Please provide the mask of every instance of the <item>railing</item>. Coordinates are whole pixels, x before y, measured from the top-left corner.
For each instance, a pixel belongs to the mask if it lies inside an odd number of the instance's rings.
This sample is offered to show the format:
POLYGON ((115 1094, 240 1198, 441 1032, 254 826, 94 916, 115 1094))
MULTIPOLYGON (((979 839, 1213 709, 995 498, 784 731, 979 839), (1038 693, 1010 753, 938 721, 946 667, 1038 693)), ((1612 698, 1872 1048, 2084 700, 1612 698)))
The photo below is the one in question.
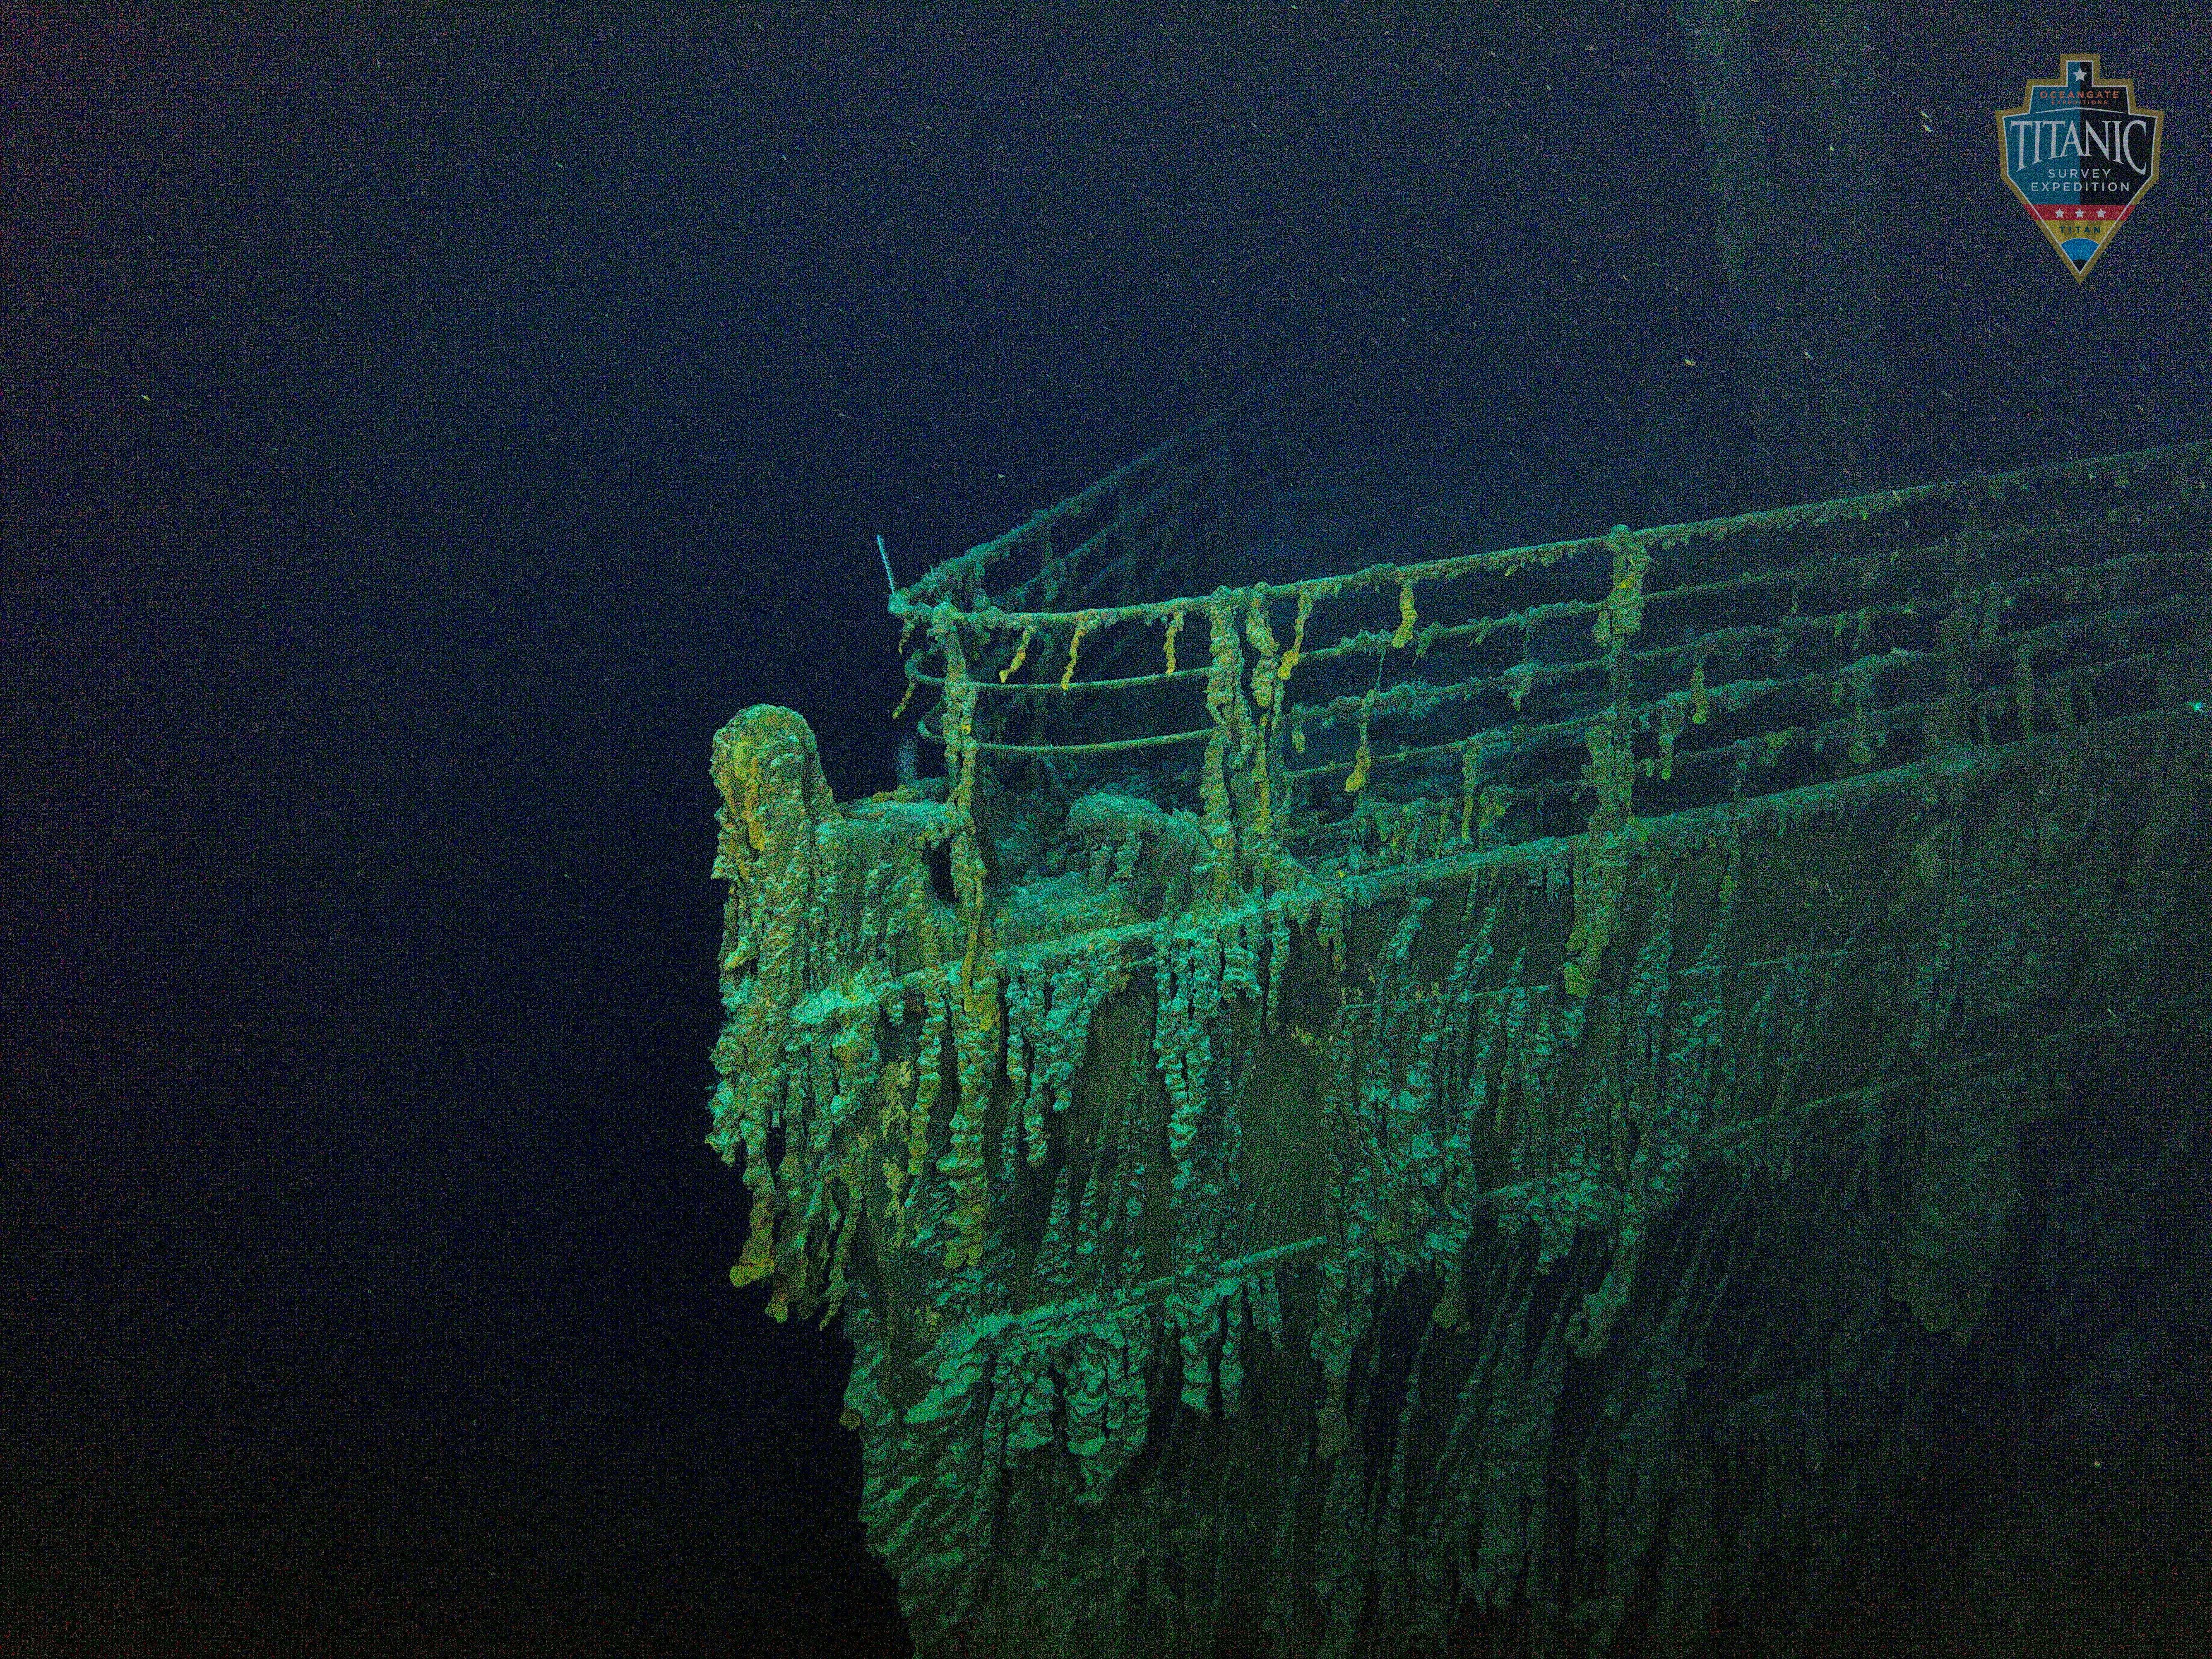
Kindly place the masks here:
POLYGON ((1877 771, 1966 744, 1992 744, 2208 696, 2208 560, 2212 560, 2212 444, 2193 443, 1715 520, 1494 551, 1436 548, 1436 556, 1283 581, 1224 586, 1286 496, 1285 452, 1250 407, 1206 422, 1018 528, 931 571, 893 602, 910 629, 927 628, 907 674, 939 700, 921 726, 951 763, 1012 773, 1029 762, 1121 775, 1137 766, 1160 805, 1197 808, 1248 884, 1285 866, 1349 867, 1562 834, 1877 771))

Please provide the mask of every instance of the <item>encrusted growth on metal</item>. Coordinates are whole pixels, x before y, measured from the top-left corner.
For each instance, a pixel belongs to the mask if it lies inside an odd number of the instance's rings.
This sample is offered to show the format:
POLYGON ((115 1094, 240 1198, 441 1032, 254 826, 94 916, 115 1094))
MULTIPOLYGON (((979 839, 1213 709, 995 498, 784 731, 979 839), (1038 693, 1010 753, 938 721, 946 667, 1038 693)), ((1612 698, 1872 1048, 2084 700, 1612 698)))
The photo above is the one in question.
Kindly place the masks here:
POLYGON ((944 781, 836 804, 795 714, 757 706, 716 738, 729 917, 714 1143, 744 1163, 754 1224, 736 1279, 768 1284, 771 1314, 846 1315, 871 1543, 896 1571, 920 1653, 1431 1652, 1486 1629, 1541 1652, 1693 1644, 1720 1584, 1814 1608, 1848 1523, 1917 1456, 1925 1378, 1980 1315, 2014 1192, 2014 1137, 2130 1030, 2206 1000, 2200 846, 2208 830, 2205 452, 2186 447, 1730 520, 1182 594, 1159 583, 1228 571, 1261 499, 1266 446, 1227 416, 930 574, 901 597, 944 781))

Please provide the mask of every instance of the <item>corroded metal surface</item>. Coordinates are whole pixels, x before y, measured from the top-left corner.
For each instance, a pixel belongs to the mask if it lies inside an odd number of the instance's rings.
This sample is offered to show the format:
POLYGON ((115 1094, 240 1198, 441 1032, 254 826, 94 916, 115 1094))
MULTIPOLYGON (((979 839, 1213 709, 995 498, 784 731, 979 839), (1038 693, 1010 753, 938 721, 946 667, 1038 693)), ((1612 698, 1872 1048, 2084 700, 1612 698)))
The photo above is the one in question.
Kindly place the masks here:
MULTIPOLYGON (((1534 549, 1401 560, 1296 582, 1172 589, 1228 568, 1277 507, 1264 443, 1225 417, 925 578, 900 598, 946 777, 860 803, 831 799, 803 721, 763 705, 716 739, 728 908, 714 1143, 744 1164, 753 1232, 733 1278, 769 1285, 771 1314, 842 1315, 858 1350, 847 1416, 864 1438, 869 1542, 895 1571, 920 1653, 1691 1651, 1717 1602, 1779 1598, 1811 1618, 1851 1530, 1910 1477, 1946 1356, 1979 1318, 2016 1194, 2015 1140, 2143 1030, 2203 1015, 2212 720, 2206 720, 2206 453, 2191 447, 1534 549)), ((1357 501, 1310 504, 1298 536, 1362 538, 1357 501)))

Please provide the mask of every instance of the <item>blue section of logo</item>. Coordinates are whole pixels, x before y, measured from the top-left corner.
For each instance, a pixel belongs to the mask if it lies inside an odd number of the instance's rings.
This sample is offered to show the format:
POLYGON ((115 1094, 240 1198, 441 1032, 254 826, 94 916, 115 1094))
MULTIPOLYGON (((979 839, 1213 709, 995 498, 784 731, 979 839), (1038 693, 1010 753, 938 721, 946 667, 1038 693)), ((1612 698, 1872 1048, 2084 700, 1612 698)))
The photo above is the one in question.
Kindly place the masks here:
POLYGON ((2124 210, 2156 173, 2157 113, 2134 109, 2125 83, 2099 83, 2094 58, 2063 58, 2058 84, 2031 84, 2024 108, 2002 116, 2007 176, 2030 208, 2088 205, 2124 210))

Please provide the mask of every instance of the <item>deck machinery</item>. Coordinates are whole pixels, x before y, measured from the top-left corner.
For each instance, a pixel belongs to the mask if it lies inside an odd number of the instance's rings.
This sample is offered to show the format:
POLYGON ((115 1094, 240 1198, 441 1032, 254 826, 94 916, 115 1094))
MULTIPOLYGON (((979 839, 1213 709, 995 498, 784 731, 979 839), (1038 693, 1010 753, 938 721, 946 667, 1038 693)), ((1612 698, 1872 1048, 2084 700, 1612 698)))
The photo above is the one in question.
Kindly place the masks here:
POLYGON ((843 1419, 862 1437, 867 1540, 895 1575, 919 1655, 1691 1653, 1754 1607, 1779 1651, 1816 1624, 1855 1547, 1924 1463, 1930 1412, 2004 1265, 2025 1128, 2079 1110, 2136 1048, 2205 1037, 2212 726, 2212 445, 2195 444, 1500 551, 1458 547, 1354 469, 1322 473, 1260 413, 1231 410, 900 591, 912 707, 944 773, 866 800, 835 800, 801 718, 762 704, 714 740, 727 919, 713 1144, 742 1166, 752 1212, 737 1283, 765 1285, 771 1316, 840 1316, 856 1351, 843 1419))

